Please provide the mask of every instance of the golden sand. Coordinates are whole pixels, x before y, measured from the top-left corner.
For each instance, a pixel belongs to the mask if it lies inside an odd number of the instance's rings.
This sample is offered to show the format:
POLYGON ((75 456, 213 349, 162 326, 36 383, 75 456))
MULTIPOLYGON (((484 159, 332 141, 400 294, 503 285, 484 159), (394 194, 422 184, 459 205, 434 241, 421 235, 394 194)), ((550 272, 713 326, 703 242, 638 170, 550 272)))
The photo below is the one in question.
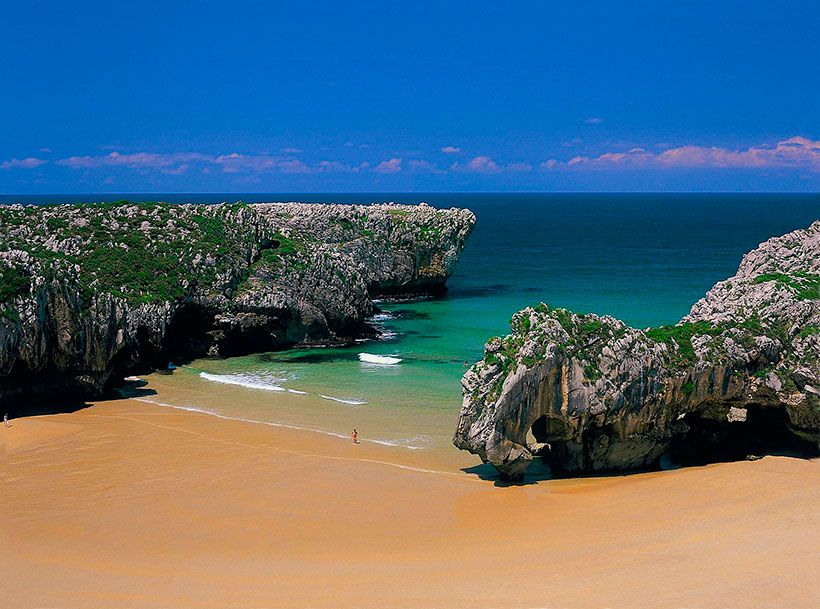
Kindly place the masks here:
POLYGON ((12 429, 0 428, 2 501, 0 507, 0 608, 229 608, 233 607, 516 608, 520 607, 642 609, 747 608, 810 609, 820 606, 820 462, 777 457, 638 475, 548 481, 502 488, 473 474, 439 470, 422 455, 409 455, 383 447, 353 444, 322 435, 227 420, 126 400, 101 402, 74 413, 14 420, 12 429))

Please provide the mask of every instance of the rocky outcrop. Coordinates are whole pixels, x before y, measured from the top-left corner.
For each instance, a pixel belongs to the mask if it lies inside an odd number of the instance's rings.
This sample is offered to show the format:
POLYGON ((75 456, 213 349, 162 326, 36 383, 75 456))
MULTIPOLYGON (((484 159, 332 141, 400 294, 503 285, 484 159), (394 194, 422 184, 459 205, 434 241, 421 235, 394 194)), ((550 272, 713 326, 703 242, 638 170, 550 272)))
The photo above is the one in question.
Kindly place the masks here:
POLYGON ((364 321, 373 311, 372 297, 387 294, 430 294, 442 292, 476 220, 471 212, 463 209, 438 210, 426 205, 311 205, 294 203, 197 205, 135 204, 123 203, 99 205, 7 206, 0 208, 0 403, 28 395, 97 396, 125 374, 163 364, 177 356, 227 355, 283 348, 300 343, 337 343, 374 332, 364 321))
POLYGON ((462 377, 463 404, 453 443, 494 465, 505 479, 520 480, 534 455, 550 455, 552 468, 576 473, 653 467, 666 452, 683 462, 701 462, 781 451, 816 455, 820 446, 820 221, 811 226, 767 241, 745 256, 735 276, 714 286, 677 325, 637 330, 612 317, 576 314, 542 305, 517 312, 511 322, 511 335, 487 341, 484 358, 462 377))

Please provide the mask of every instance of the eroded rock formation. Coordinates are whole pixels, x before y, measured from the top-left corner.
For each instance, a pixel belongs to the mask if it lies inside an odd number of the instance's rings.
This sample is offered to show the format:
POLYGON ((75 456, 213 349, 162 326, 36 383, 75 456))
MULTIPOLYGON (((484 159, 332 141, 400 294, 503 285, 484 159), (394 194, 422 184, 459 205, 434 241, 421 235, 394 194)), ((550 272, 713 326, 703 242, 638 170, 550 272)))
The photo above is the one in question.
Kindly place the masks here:
POLYGON ((464 209, 437 210, 429 206, 266 204, 177 205, 120 203, 100 205, 0 206, 0 403, 31 394, 97 396, 110 384, 129 372, 164 364, 173 356, 227 355, 282 348, 299 343, 334 343, 372 332, 364 320, 373 310, 372 296, 384 294, 421 294, 442 292, 475 222, 474 214, 464 209))
POLYGON ((520 479, 535 454, 550 454, 552 467, 575 473, 652 467, 665 452, 685 461, 705 461, 778 451, 817 454, 820 443, 820 221, 807 228, 769 240, 745 256, 735 276, 715 285, 677 325, 638 331, 611 317, 578 314, 541 305, 518 312, 511 321, 511 335, 486 342, 484 359, 473 366, 462 378, 463 404, 453 443, 494 465, 505 479, 520 479))

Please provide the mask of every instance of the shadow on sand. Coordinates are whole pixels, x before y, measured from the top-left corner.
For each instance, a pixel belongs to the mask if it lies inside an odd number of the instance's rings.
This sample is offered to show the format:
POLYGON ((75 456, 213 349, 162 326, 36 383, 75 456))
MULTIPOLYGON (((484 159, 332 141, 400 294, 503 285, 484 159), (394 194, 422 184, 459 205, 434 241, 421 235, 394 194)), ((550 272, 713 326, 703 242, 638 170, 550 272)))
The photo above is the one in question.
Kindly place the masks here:
POLYGON ((533 485, 548 480, 590 478, 617 478, 631 476, 637 474, 703 467, 711 464, 758 460, 767 456, 785 457, 804 460, 816 459, 818 455, 816 451, 803 451, 792 449, 777 449, 764 452, 758 455, 750 455, 743 457, 693 461, 681 461, 673 459, 669 454, 663 455, 658 462, 657 466, 627 470, 620 470, 593 472, 568 472, 552 469, 549 464, 549 457, 534 457, 522 480, 518 481, 503 480, 497 470, 492 465, 485 463, 470 467, 462 468, 463 472, 474 475, 482 480, 493 482, 494 486, 501 487, 533 485))
POLYGON ((618 471, 596 472, 567 472, 559 470, 553 470, 549 465, 549 458, 534 457, 522 480, 516 481, 503 480, 496 469, 492 465, 484 463, 461 469, 466 473, 475 475, 482 480, 491 481, 498 487, 523 486, 536 484, 548 480, 594 478, 617 478, 630 476, 635 474, 676 469, 686 466, 674 463, 659 467, 618 471))
POLYGON ((65 400, 45 401, 39 401, 23 405, 17 404, 8 408, 9 420, 23 418, 60 414, 72 413, 89 407, 92 405, 82 400, 72 399, 63 399, 65 400))
MULTIPOLYGON (((6 411, 10 420, 28 417, 44 416, 58 414, 70 414, 89 407, 93 404, 81 398, 54 395, 29 399, 25 404, 19 403, 9 407, 6 411)), ((102 396, 100 400, 108 401, 157 395, 157 391, 145 387, 148 382, 138 378, 138 380, 127 380, 120 386, 102 396)))
POLYGON ((503 487, 518 486, 536 484, 540 482, 560 477, 554 474, 545 459, 535 458, 528 468, 523 479, 519 481, 508 481, 501 478, 499 472, 490 464, 484 463, 474 466, 462 468, 463 472, 477 476, 479 479, 493 482, 494 486, 503 487))

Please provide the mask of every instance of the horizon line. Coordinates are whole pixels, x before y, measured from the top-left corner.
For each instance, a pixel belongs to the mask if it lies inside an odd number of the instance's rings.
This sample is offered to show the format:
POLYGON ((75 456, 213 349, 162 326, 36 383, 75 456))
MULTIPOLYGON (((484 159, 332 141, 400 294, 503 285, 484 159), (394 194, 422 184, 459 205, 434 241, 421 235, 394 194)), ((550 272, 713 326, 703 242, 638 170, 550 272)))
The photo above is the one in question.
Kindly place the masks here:
POLYGON ((697 191, 675 190, 602 190, 598 191, 588 190, 557 190, 553 191, 535 190, 489 190, 417 191, 381 190, 377 191, 361 190, 341 191, 100 191, 78 192, 34 192, 0 193, 0 198, 19 197, 99 196, 162 195, 180 196, 185 195, 294 195, 298 196, 307 195, 506 195, 517 194, 558 195, 575 194, 598 195, 656 195, 660 194, 691 195, 820 195, 820 191, 811 191, 789 190, 780 191, 710 190, 697 191))

